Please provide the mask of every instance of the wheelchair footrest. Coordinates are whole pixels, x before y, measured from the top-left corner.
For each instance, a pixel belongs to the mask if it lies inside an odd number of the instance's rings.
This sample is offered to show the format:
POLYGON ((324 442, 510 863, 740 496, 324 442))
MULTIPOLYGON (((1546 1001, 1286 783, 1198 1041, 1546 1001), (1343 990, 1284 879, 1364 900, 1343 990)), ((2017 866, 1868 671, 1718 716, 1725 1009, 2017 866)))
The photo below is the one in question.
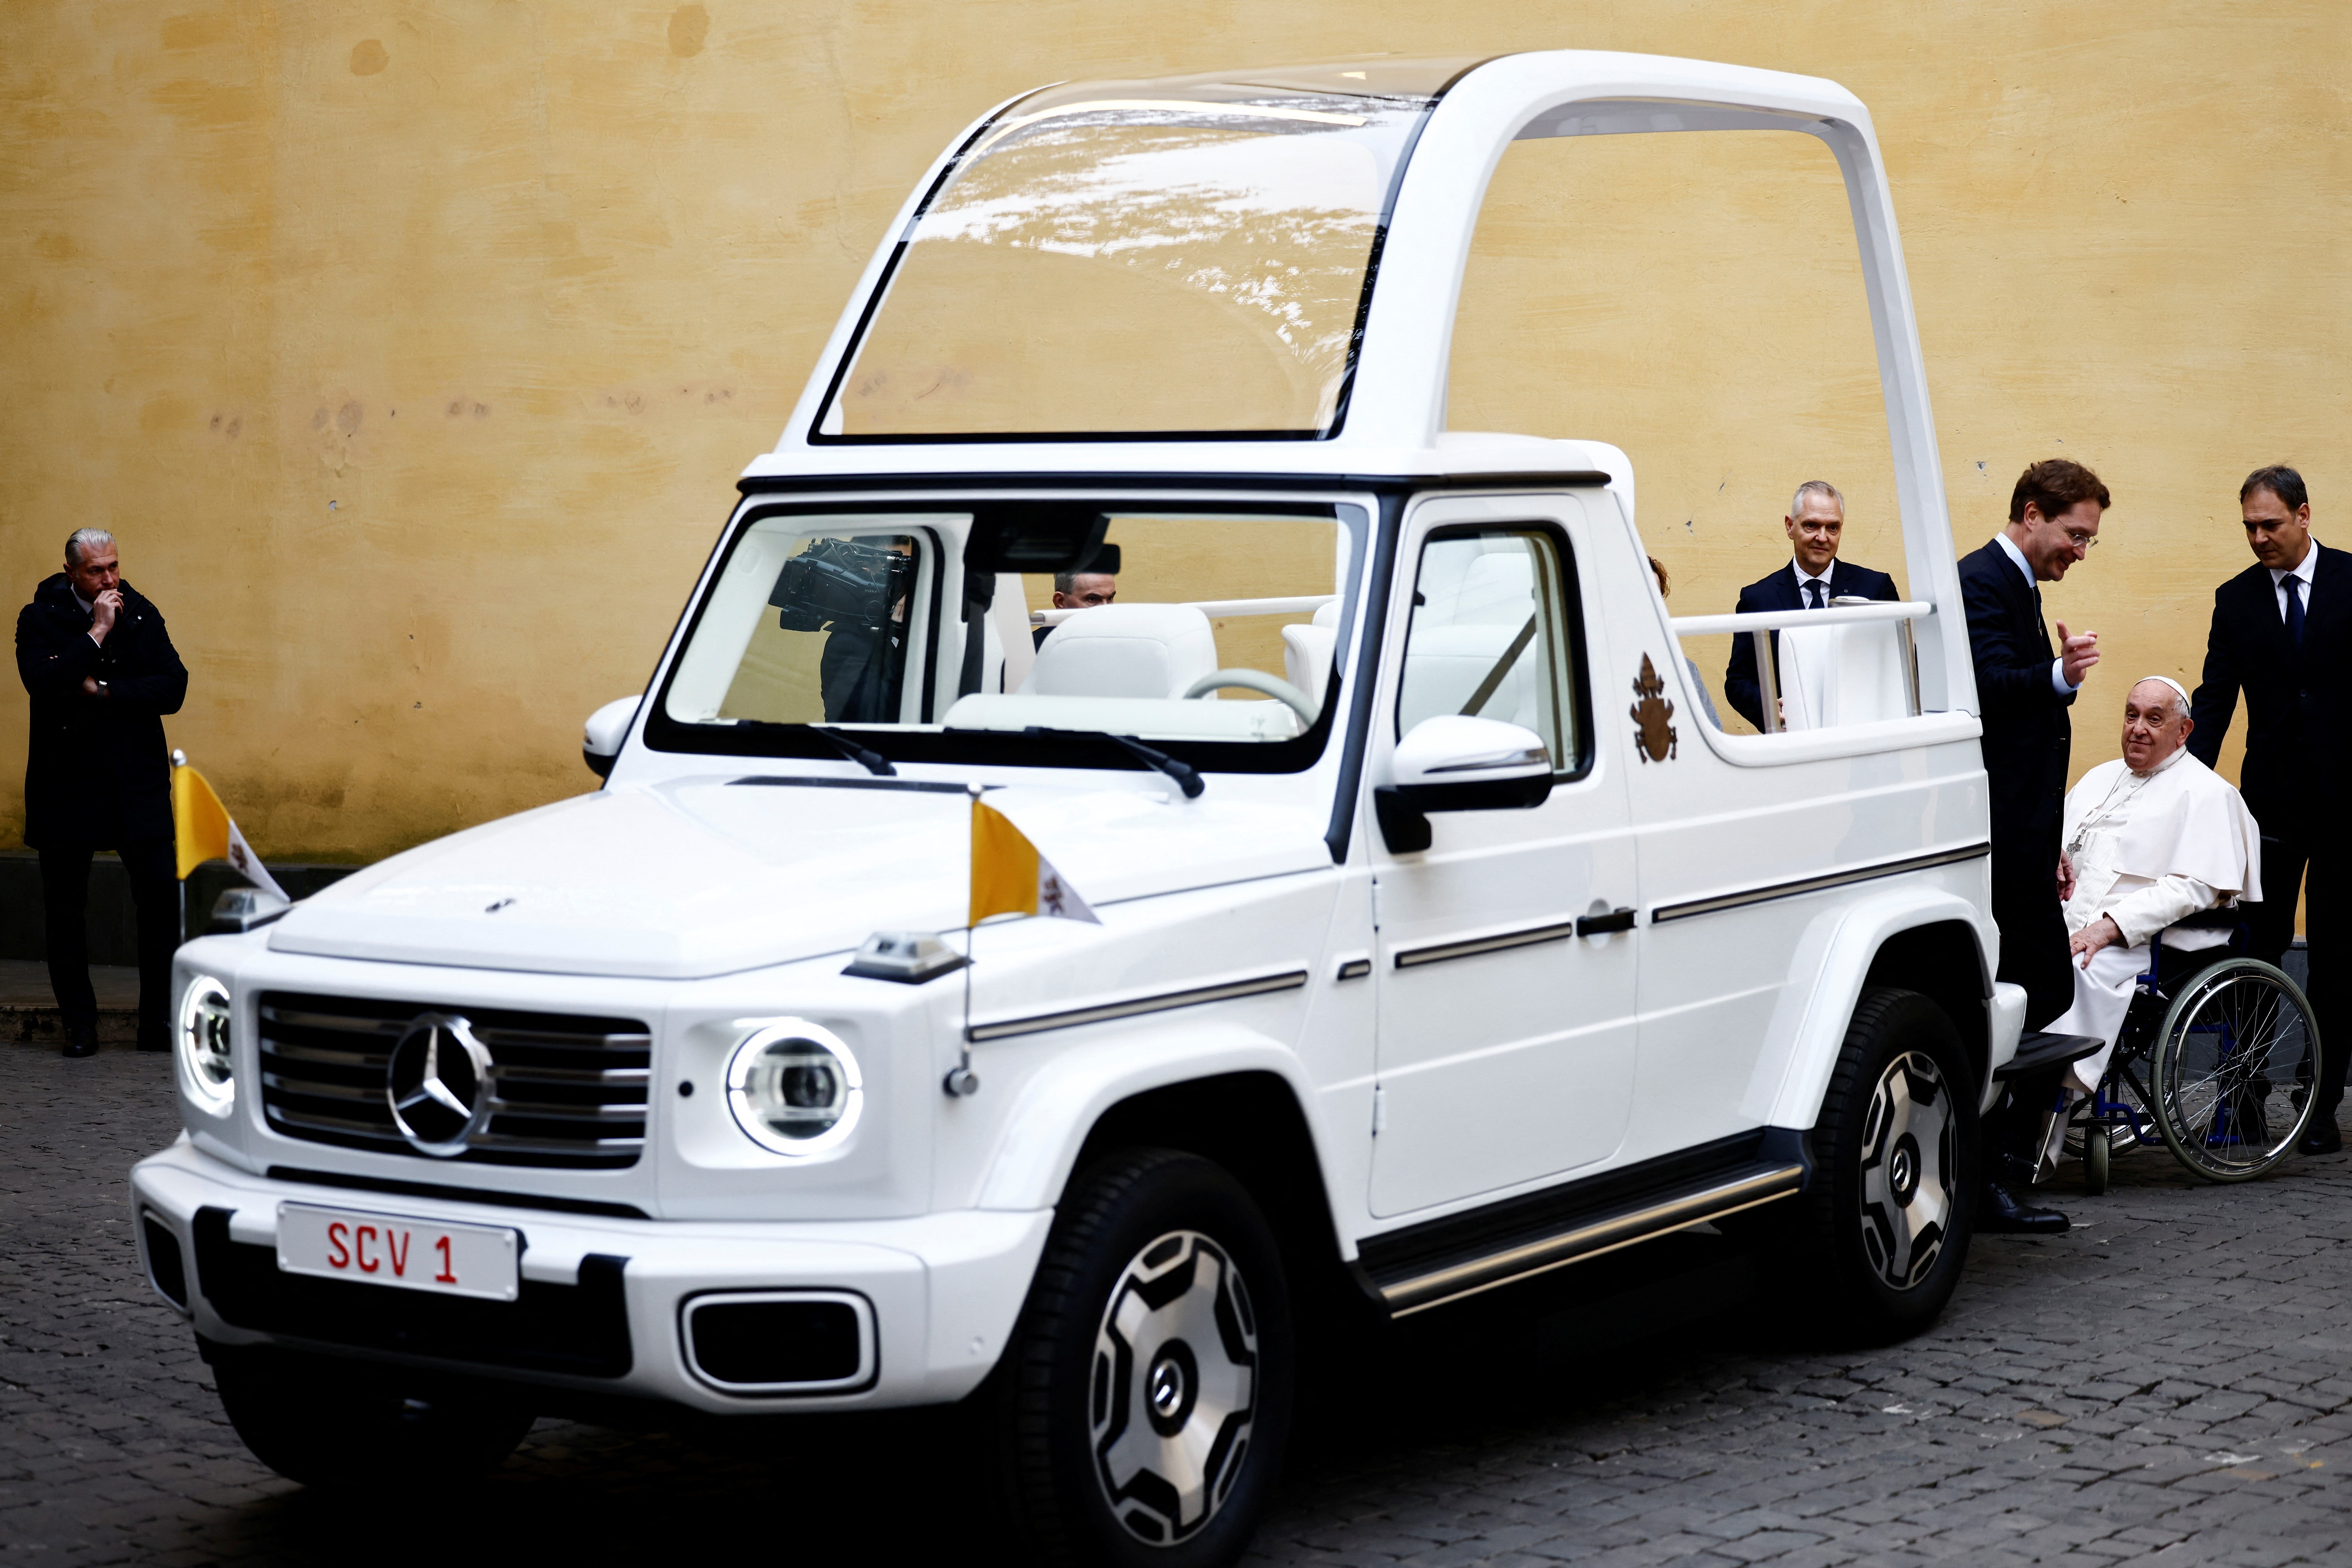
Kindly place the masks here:
POLYGON ((2106 1041, 2096 1037, 2035 1032, 2023 1035, 2012 1060, 1995 1069, 1992 1075, 1996 1080, 2004 1080, 2069 1064, 2105 1048, 2106 1041))

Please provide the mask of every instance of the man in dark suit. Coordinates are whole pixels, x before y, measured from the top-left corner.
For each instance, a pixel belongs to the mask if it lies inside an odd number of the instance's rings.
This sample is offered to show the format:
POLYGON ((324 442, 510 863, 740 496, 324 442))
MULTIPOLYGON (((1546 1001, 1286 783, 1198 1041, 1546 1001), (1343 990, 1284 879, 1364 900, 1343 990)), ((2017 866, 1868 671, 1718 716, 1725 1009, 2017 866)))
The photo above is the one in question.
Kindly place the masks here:
POLYGON ((171 961, 181 934, 168 753, 161 719, 182 707, 189 678, 157 609, 121 578, 115 540, 105 531, 83 528, 67 541, 64 571, 42 582, 16 621, 16 646, 19 674, 31 698, 24 840, 40 853, 49 978, 68 1030, 66 1056, 95 1054, 97 1007, 88 968, 85 912, 89 870, 96 849, 115 848, 129 876, 138 920, 141 1049, 168 1050, 171 961))
MULTIPOLYGON (((1832 485, 1816 479, 1799 486, 1783 523, 1793 551, 1792 563, 1742 589, 1735 609, 1739 613, 1826 607, 1832 599, 1847 596, 1892 601, 1900 597, 1890 575, 1837 560, 1843 518, 1843 496, 1832 485)), ((1725 681, 1726 694, 1732 706, 1760 731, 1766 730, 1753 637, 1736 636, 1725 681)), ((1777 651, 1777 634, 1770 639, 1777 651)))
MULTIPOLYGON (((2059 888, 2062 822, 2072 742, 2068 710, 2086 673, 2098 658, 2095 632, 2073 637, 2060 621, 2056 653, 2044 626, 2038 582, 2057 581, 2094 546, 2110 493, 2091 470, 2067 459, 2049 459, 2029 466, 2013 489, 2008 528, 1958 565, 1971 643, 1990 806, 1992 912, 2001 937, 1998 977, 2027 990, 2026 1030, 2041 1030, 2072 1005, 2073 984, 2059 888)), ((2063 1215, 2024 1205, 2010 1190, 2031 1187, 2041 1117, 2054 1101, 2063 1068, 2012 1081, 2007 1103, 1986 1120, 1987 1187, 1979 1226, 1993 1230, 2063 1230, 2063 1215)))
POLYGON ((2291 942, 2301 887, 2310 963, 2307 992, 2325 1044, 2317 1105, 2299 1149, 2305 1153, 2332 1153, 2343 1146, 2335 1118, 2342 1097, 2352 1028, 2339 1028, 2331 1014, 2347 837, 2336 802, 2352 756, 2343 723, 2330 718, 2325 705, 2342 686, 2334 677, 2352 664, 2352 553, 2324 547, 2312 538, 2306 485, 2295 469, 2277 464, 2249 475, 2240 492, 2242 523, 2257 563, 2217 588, 2202 679, 2193 697, 2191 753, 2214 766, 2242 689, 2249 719, 2241 790, 2263 833, 2263 902, 2250 930, 2252 955, 2276 963, 2291 942))

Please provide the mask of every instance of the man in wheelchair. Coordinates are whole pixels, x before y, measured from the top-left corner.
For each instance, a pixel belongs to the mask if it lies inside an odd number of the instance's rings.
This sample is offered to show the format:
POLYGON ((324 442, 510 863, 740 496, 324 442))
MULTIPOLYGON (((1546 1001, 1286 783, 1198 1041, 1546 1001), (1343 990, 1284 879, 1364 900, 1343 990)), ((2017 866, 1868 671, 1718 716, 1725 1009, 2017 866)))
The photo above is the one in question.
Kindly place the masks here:
POLYGON ((2068 1088, 2079 1096, 2097 1090, 2140 990, 2139 980, 2156 968, 2156 938, 2177 960, 2164 973, 2176 989, 2189 967, 2223 955, 2231 930, 2194 917, 2261 900, 2259 829, 2238 792, 2184 748, 2192 726, 2187 691, 2168 678, 2150 677, 2134 685, 2126 700, 2121 758, 2093 768, 2066 796, 2058 879, 2074 966, 2073 1007, 2048 1026, 2053 1032, 2101 1038, 2107 1047, 2077 1061, 2068 1072, 2068 1088))

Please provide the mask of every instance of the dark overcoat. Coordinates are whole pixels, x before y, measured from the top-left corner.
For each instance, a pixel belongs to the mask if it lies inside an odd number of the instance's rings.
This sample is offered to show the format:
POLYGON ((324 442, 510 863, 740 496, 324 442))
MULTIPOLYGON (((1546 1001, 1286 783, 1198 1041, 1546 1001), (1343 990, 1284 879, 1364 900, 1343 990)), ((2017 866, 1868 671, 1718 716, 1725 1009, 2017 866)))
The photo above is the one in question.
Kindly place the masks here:
POLYGON ((89 635, 94 617, 81 607, 62 571, 43 582, 18 616, 15 643, 20 677, 31 698, 30 731, 26 769, 25 841, 29 847, 114 848, 130 842, 173 836, 169 761, 162 719, 182 708, 189 677, 156 607, 125 582, 119 584, 123 607, 101 647, 89 635), (101 698, 83 692, 87 677, 107 682, 110 695, 101 698))

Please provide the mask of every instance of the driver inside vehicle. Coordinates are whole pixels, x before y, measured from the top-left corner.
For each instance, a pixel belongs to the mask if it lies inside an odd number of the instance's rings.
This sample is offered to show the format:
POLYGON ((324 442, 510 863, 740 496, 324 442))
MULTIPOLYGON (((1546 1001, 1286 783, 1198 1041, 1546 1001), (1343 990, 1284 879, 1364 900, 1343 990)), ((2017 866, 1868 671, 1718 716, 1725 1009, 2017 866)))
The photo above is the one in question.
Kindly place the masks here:
POLYGON ((1227 748, 1224 765, 1286 772, 1312 761, 1329 670, 1349 628, 1352 563, 1360 562, 1370 520, 1363 508, 1328 503, 1189 510, 1113 507, 1059 498, 1046 506, 986 501, 971 511, 774 505, 751 513, 731 537, 656 705, 655 743, 673 749, 805 756, 807 742, 761 728, 852 724, 874 763, 1069 752, 1073 733, 1227 748))
MULTIPOLYGON (((1052 605, 1056 611, 1093 608, 1116 602, 1118 589, 1116 574, 1107 571, 1066 571, 1055 574, 1052 605)), ((1041 647, 1054 628, 1048 625, 1033 627, 1034 643, 1041 647)))

